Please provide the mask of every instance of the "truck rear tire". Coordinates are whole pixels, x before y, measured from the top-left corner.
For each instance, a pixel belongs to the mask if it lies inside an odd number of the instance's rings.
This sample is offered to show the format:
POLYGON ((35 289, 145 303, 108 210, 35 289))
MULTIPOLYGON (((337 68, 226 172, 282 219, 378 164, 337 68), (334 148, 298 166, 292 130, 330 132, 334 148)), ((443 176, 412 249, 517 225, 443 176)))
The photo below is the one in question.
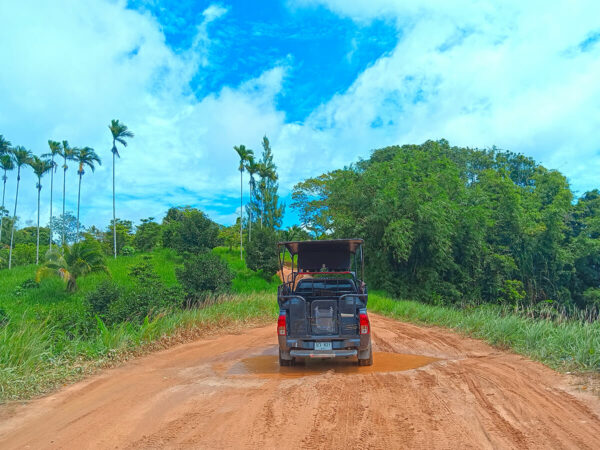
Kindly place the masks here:
POLYGON ((358 365, 361 366, 372 366, 373 364, 373 353, 371 345, 369 345, 369 357, 366 359, 358 359, 358 365))
POLYGON ((279 365, 283 367, 291 366, 292 364, 292 360, 287 360, 282 358, 282 353, 280 348, 279 350, 279 365))

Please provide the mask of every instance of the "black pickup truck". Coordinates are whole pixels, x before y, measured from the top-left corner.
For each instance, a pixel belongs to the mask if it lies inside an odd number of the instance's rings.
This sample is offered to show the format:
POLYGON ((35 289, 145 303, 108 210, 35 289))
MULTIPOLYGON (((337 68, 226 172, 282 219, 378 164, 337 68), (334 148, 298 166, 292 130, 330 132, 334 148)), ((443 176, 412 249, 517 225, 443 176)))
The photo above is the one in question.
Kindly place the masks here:
POLYGON ((289 366, 304 358, 349 358, 356 357, 359 365, 373 365, 370 324, 367 313, 367 287, 363 281, 364 275, 363 240, 359 239, 282 242, 278 244, 281 275, 283 282, 278 289, 278 302, 280 310, 277 328, 279 347, 279 363, 283 366, 289 366), (360 267, 361 278, 356 277, 360 267))

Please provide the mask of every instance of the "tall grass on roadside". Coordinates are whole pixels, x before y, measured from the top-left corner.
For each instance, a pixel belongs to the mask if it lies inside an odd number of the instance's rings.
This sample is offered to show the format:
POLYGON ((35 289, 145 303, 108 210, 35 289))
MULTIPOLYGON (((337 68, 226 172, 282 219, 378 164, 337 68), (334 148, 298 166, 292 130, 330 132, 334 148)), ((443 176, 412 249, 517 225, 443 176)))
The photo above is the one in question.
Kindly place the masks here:
POLYGON ((235 327, 250 323, 259 324, 271 322, 277 316, 277 304, 270 294, 253 293, 209 298, 203 307, 176 311, 158 316, 152 320, 145 319, 141 324, 127 322, 108 327, 100 320, 96 319, 96 330, 86 339, 79 337, 68 340, 59 339, 61 347, 56 347, 57 332, 46 318, 42 323, 25 320, 16 324, 7 323, 0 331, 0 402, 12 399, 25 398, 40 394, 66 382, 76 380, 84 374, 113 360, 142 351, 154 342, 186 335, 193 337, 218 329, 227 331, 227 327, 235 327))
POLYGON ((394 300, 379 292, 370 292, 369 305, 370 310, 394 318, 422 324, 436 325, 461 331, 470 336, 482 339, 493 345, 530 357, 558 370, 600 370, 600 321, 593 322, 572 318, 548 316, 544 318, 526 316, 527 312, 514 312, 491 305, 483 305, 472 308, 460 309, 449 307, 429 305, 414 301, 394 300))

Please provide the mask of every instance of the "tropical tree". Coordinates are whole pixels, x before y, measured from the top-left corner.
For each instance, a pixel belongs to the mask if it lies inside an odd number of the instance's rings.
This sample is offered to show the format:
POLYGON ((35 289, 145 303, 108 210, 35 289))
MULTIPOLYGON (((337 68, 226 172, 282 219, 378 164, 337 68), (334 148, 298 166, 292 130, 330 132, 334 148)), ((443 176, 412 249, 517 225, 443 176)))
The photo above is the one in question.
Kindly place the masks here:
MULTIPOLYGON (((117 120, 113 119, 109 127, 113 140, 112 152, 113 156, 113 223, 116 223, 115 191, 115 163, 116 157, 120 157, 116 144, 117 142, 121 144, 125 147, 127 146, 126 138, 133 138, 134 134, 130 131, 126 125, 121 123, 117 120)), ((114 259, 117 255, 117 248, 116 227, 113 227, 113 237, 114 259)))
POLYGON ((4 172, 4 173, 2 178, 3 182, 2 207, 0 209, 0 246, 2 241, 2 234, 4 213, 5 201, 5 191, 7 178, 7 172, 14 169, 14 165, 13 160, 10 154, 4 154, 0 156, 0 167, 4 172))
POLYGON ((253 156, 253 150, 249 149, 246 149, 245 145, 240 145, 238 146, 234 146, 234 149, 237 153, 240 159, 239 167, 238 169, 240 172, 240 259, 243 259, 242 247, 243 245, 243 184, 243 171, 245 170, 245 166, 249 159, 249 158, 253 156))
POLYGON ((251 241, 252 219, 252 208, 253 194, 256 188, 256 184, 255 182, 254 175, 258 173, 260 165, 256 162, 253 156, 250 156, 247 161, 245 168, 249 174, 250 202, 250 207, 248 207, 249 219, 248 228, 249 226, 248 240, 251 241))
MULTIPOLYGON (((50 202, 50 226, 53 212, 53 180, 57 165, 55 161, 55 156, 61 156, 62 148, 61 143, 56 141, 48 140, 48 144, 50 148, 50 152, 42 155, 42 157, 46 158, 50 158, 53 170, 51 172, 50 202)), ((50 228, 50 234, 49 243, 50 249, 52 246, 53 230, 50 228)))
POLYGON ((80 223, 79 219, 80 215, 80 197, 82 177, 85 173, 85 166, 89 167, 94 173, 95 168, 95 164, 101 165, 101 160, 92 148, 88 147, 84 147, 78 151, 74 157, 74 159, 79 165, 78 171, 79 179, 78 193, 77 214, 77 235, 76 239, 79 240, 79 227, 80 223))
POLYGON ((11 269, 12 261, 12 256, 16 218, 18 199, 20 176, 22 166, 29 163, 32 155, 30 151, 21 146, 17 146, 12 152, 13 161, 17 169, 17 176, 16 193, 12 227, 11 228, 11 237, 9 251, 9 261, 8 268, 11 269))
POLYGON ((9 153, 12 145, 10 141, 6 140, 3 136, 4 135, 0 135, 0 156, 4 155, 9 153))
POLYGON ((255 187, 251 204, 251 208, 256 217, 260 217, 261 228, 264 225, 272 229, 280 228, 285 206, 281 204, 277 192, 278 190, 276 166, 273 160, 273 155, 268 138, 264 135, 262 143, 263 150, 260 161, 257 163, 259 179, 255 187))
MULTIPOLYGON (((77 148, 71 148, 67 140, 63 140, 61 149, 60 154, 63 158, 63 188, 62 211, 62 215, 65 216, 65 205, 66 183, 66 172, 68 168, 67 161, 69 160, 73 160, 78 150, 77 148)), ((64 227, 61 231, 62 237, 61 243, 64 247, 65 243, 65 232, 64 227)))
POLYGON ((259 185, 259 190, 261 194, 260 203, 260 216, 261 226, 262 228, 264 219, 266 206, 269 199, 267 189, 270 182, 275 182, 277 179, 277 175, 274 169, 263 163, 260 162, 258 172, 261 179, 259 185))
POLYGON ((77 289, 76 279, 91 272, 100 271, 108 272, 101 246, 99 242, 93 239, 87 239, 70 247, 65 246, 62 253, 57 249, 51 249, 47 252, 45 263, 40 267, 36 273, 36 281, 38 282, 42 279, 51 276, 60 276, 66 284, 67 291, 73 291, 77 289))
POLYGON ((37 177, 38 180, 36 186, 38 192, 37 199, 37 228, 36 251, 36 264, 39 264, 39 252, 40 230, 40 198, 42 186, 41 183, 41 179, 43 175, 52 170, 54 164, 49 160, 40 158, 34 155, 28 163, 32 168, 34 173, 37 177))

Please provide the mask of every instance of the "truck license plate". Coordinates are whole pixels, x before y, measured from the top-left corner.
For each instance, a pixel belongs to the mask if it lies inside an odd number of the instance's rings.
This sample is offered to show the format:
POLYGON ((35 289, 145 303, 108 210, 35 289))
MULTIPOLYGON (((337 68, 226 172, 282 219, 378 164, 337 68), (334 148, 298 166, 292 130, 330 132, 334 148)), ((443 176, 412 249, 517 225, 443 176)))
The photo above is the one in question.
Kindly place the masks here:
POLYGON ((332 343, 330 342, 315 342, 315 350, 332 350, 332 343))

